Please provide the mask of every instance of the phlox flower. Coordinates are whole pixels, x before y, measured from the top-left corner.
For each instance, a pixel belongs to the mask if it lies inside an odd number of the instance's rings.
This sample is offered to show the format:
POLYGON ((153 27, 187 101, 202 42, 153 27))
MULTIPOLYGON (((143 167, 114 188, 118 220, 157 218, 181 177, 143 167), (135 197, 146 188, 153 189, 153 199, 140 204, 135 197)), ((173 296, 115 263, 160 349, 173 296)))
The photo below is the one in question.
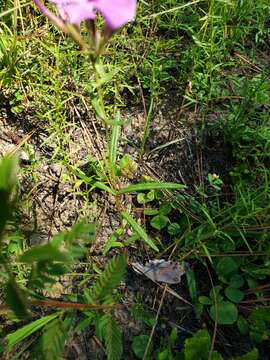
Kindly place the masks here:
POLYGON ((135 18, 136 10, 136 0, 49 0, 55 4, 59 12, 61 17, 65 20, 73 24, 78 25, 85 20, 94 20, 97 12, 101 13, 105 20, 106 24, 111 30, 115 30, 135 18))

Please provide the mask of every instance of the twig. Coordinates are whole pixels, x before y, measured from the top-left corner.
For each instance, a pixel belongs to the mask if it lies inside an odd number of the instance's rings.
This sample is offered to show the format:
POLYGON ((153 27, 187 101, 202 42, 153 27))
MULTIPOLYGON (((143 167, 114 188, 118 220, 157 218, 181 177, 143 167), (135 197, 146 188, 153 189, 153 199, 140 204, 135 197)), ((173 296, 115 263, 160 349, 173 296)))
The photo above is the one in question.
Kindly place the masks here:
POLYGON ((250 300, 245 300, 240 302, 240 304, 249 304, 261 302, 270 302, 270 297, 264 297, 266 298, 262 298, 250 300))
POLYGON ((150 347, 151 343, 155 330, 158 320, 160 313, 164 300, 167 290, 167 285, 165 285, 163 293, 161 299, 160 303, 155 319, 155 323, 152 328, 147 345, 145 349, 144 355, 142 360, 146 360, 147 355, 150 347))
POLYGON ((211 345, 209 353, 208 360, 212 360, 212 354, 213 354, 216 337, 217 331, 217 316, 218 318, 217 309, 217 303, 216 292, 215 292, 213 280, 210 272, 207 266, 208 265, 205 265, 207 270, 208 275, 210 280, 213 291, 215 307, 215 317, 214 330, 212 338, 211 345))
MULTIPOLYGON (((46 299, 48 300, 37 300, 31 299, 30 301, 30 305, 33 306, 49 307, 65 309, 87 309, 100 310, 113 309, 117 309, 125 307, 125 305, 118 304, 114 305, 110 305, 90 304, 84 304, 80 303, 66 302, 54 300, 46 299)), ((9 305, 5 304, 0 304, 0 310, 10 310, 10 309, 9 305)))

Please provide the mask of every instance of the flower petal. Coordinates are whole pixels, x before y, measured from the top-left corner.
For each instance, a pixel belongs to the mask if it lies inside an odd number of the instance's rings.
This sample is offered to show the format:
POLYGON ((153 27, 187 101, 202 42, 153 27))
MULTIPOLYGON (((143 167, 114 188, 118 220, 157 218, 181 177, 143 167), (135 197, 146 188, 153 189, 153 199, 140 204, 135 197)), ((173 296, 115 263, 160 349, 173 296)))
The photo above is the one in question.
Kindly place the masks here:
POLYGON ((82 21, 89 19, 94 19, 95 17, 94 7, 94 3, 87 0, 51 0, 56 6, 62 18, 73 24, 78 24, 82 21))
POLYGON ((93 0, 95 9, 99 11, 103 16, 108 26, 113 30, 117 29, 128 22, 133 20, 135 18, 136 10, 136 0, 93 0))

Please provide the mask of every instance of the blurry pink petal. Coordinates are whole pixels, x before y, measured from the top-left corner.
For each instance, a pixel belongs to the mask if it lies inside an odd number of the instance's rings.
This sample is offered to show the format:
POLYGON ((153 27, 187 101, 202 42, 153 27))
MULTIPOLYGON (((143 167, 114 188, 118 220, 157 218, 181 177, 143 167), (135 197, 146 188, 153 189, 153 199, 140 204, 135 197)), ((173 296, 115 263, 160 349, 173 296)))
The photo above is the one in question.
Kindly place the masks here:
POLYGON ((93 0, 95 9, 99 11, 103 16, 108 26, 113 30, 118 28, 135 18, 136 10, 136 0, 93 0))
POLYGON ((73 24, 78 24, 82 21, 89 19, 94 19, 95 17, 94 9, 94 5, 93 1, 85 0, 51 0, 51 2, 52 2, 56 5, 61 17, 69 22, 73 24))
POLYGON ((95 18, 95 11, 100 12, 105 19, 107 25, 110 29, 114 30, 120 27, 135 18, 136 10, 136 0, 49 0, 55 4, 62 18, 73 24, 78 24, 82 21, 95 18))

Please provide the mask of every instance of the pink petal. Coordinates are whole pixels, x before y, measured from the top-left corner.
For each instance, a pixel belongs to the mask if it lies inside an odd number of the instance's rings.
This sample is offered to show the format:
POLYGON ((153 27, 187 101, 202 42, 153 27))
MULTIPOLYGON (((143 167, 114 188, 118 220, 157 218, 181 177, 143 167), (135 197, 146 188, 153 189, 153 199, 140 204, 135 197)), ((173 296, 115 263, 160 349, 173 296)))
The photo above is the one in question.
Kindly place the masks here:
POLYGON ((94 19, 95 17, 94 9, 94 5, 92 1, 91 2, 87 0, 51 0, 56 6, 62 18, 73 24, 78 24, 82 21, 89 19, 94 19))
POLYGON ((93 0, 95 9, 101 13, 105 19, 108 26, 113 30, 117 29, 128 22, 133 20, 135 18, 136 10, 136 0, 93 0))

